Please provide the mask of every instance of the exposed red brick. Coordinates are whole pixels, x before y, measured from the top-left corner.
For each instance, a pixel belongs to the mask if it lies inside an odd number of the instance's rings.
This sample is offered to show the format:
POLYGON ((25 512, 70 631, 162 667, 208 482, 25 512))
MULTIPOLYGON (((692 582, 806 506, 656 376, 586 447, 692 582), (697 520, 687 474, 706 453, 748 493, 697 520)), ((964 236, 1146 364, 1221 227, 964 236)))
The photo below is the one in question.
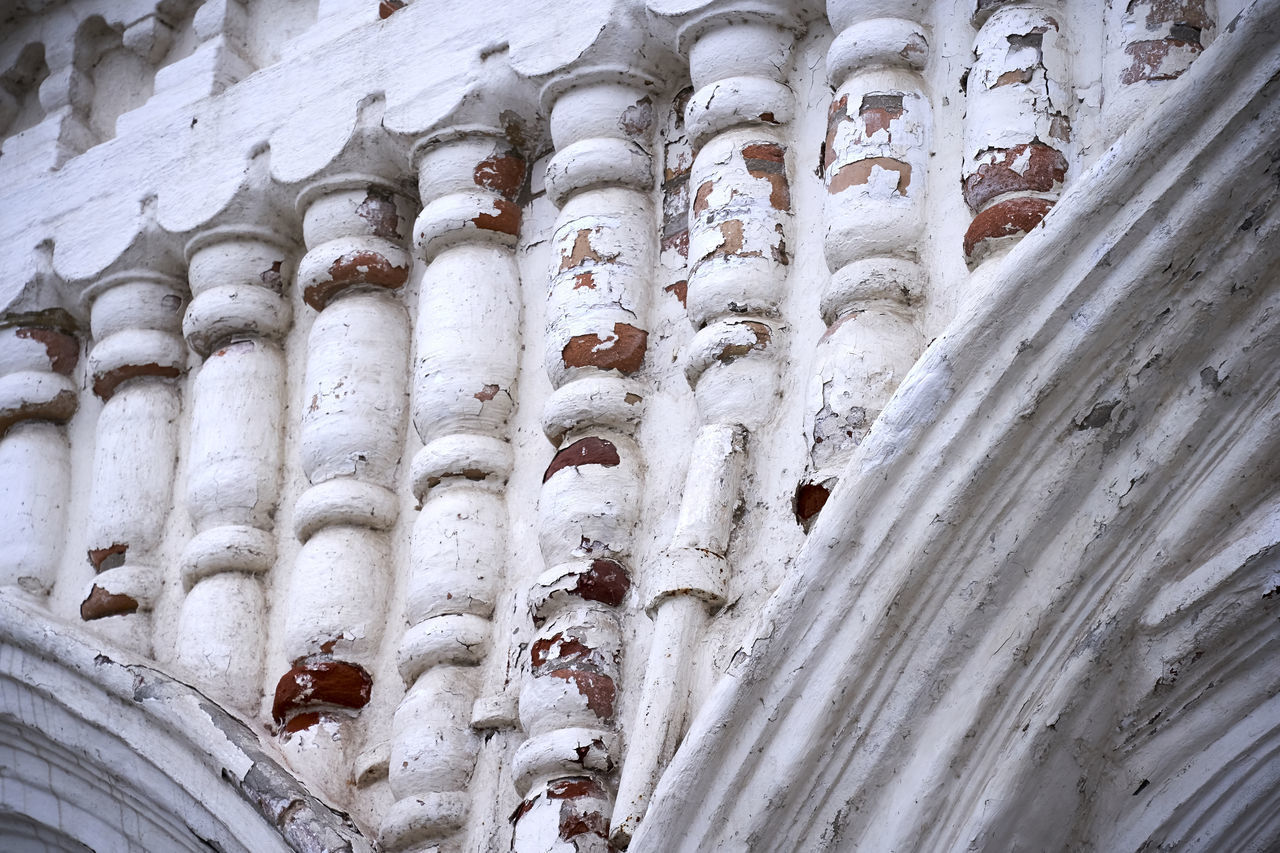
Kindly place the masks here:
POLYGON ((765 180, 771 184, 770 203, 775 209, 786 211, 790 209, 790 200, 789 187, 785 171, 785 147, 776 143, 769 142, 748 144, 742 150, 744 162, 750 175, 755 178, 765 180))
POLYGON ((74 415, 77 407, 77 397, 74 391, 66 390, 58 392, 50 401, 44 403, 22 404, 14 408, 0 410, 0 436, 17 423, 28 420, 46 420, 58 423, 64 423, 74 415))
POLYGON ((725 345, 716 356, 716 359, 722 363, 727 364, 754 350, 762 350, 767 347, 771 339, 771 330, 767 325, 754 321, 743 321, 734 325, 748 328, 754 335, 756 339, 754 344, 734 343, 725 345))
POLYGON ((1051 200, 1035 197, 1021 197, 1000 202, 975 216, 964 238, 964 250, 966 257, 972 257, 976 246, 987 240, 1027 232, 1039 224, 1055 203, 1051 200))
POLYGON ((270 268, 261 272, 259 278, 263 285, 278 293, 283 291, 282 261, 275 261, 270 268))
POLYGON ((387 19, 395 12, 405 7, 403 0, 382 0, 379 5, 379 15, 380 19, 387 19))
POLYGON ((366 199, 356 209, 356 213, 368 224, 373 234, 382 238, 395 240, 402 239, 399 230, 399 218, 394 197, 390 191, 383 187, 371 186, 367 189, 366 199))
POLYGON ((818 514, 825 504, 830 494, 829 490, 826 486, 816 483, 801 483, 797 490, 795 500, 795 513, 797 518, 801 523, 806 525, 818 514))
POLYGON ((78 361, 80 348, 78 340, 73 335, 53 329, 32 327, 19 327, 15 333, 17 337, 34 340, 44 345, 53 371, 65 375, 70 375, 78 361))
POLYGON ((584 288, 589 289, 595 289, 596 285, 594 279, 594 274, 590 271, 574 274, 574 282, 573 289, 575 290, 584 288))
POLYGON ((699 187, 696 193, 692 206, 692 210, 695 215, 700 214, 708 208, 709 204, 709 197, 715 187, 711 181, 704 181, 699 187))
POLYGON ((687 280, 681 280, 663 288, 663 292, 671 293, 676 296, 682 306, 687 306, 687 289, 688 285, 687 280))
POLYGON ((273 718, 277 724, 282 724, 297 711, 312 705, 327 705, 353 709, 362 708, 369 701, 372 685, 371 676, 359 665, 343 661, 303 659, 294 662, 292 667, 278 682, 273 701, 273 718))
POLYGON ((106 547, 87 550, 88 558, 96 573, 123 565, 125 561, 125 555, 129 547, 128 543, 113 543, 106 547))
POLYGON ((681 229, 663 237, 661 247, 663 251, 674 249, 683 257, 687 258, 689 245, 689 233, 686 227, 681 229))
POLYGON ((126 594, 111 593, 95 584, 91 588, 90 593, 80 606, 80 613, 83 621, 91 621, 117 615, 124 615, 137 612, 139 605, 136 599, 126 594))
POLYGON ((773 112, 767 112, 760 113, 758 117, 761 121, 768 123, 773 124, 778 123, 773 112))
POLYGON ((119 385, 130 379, 143 376, 149 376, 163 378, 175 378, 180 375, 179 367, 162 365, 154 363, 127 365, 94 375, 93 390, 95 394, 105 401, 110 399, 116 391, 119 385))
POLYGON ((1205 0, 1130 0, 1126 10, 1131 16, 1137 7, 1144 3, 1149 5, 1145 25, 1148 30, 1155 30, 1165 24, 1182 24, 1202 30, 1214 27, 1214 20, 1208 15, 1205 0))
POLYGON ((827 133, 823 147, 824 155, 822 166, 823 170, 829 168, 834 162, 837 156, 835 145, 836 136, 840 125, 849 119, 847 108, 848 104, 848 96, 844 95, 832 102, 828 116, 827 133))
POLYGON ((643 137, 647 135, 654 122, 654 112, 651 99, 646 96, 625 110, 619 120, 619 127, 628 135, 632 137, 643 137))
MULTIPOLYGON (((589 835, 597 836, 601 839, 607 839, 609 824, 608 820, 600 810, 599 806, 592 806, 574 799, 562 802, 558 825, 558 835, 561 840, 570 842, 578 836, 589 835)), ((576 850, 577 844, 573 843, 576 850)))
POLYGON ((516 201, 524 184, 526 175, 526 165, 524 159, 512 150, 495 154, 477 164, 474 170, 473 178, 475 185, 497 192, 511 202, 516 201))
POLYGON ((480 229, 518 236, 521 222, 521 210, 518 205, 504 198, 493 199, 494 213, 481 213, 474 217, 472 221, 480 229))
POLYGON ((548 783, 546 794, 548 799, 553 800, 575 799, 585 797, 592 797, 603 798, 607 796, 603 787, 595 780, 589 777, 571 777, 554 780, 548 783))
POLYGON ((574 442, 561 450, 553 457, 544 475, 544 484, 553 475, 566 468, 588 465, 601 465, 609 468, 620 464, 620 458, 616 446, 607 440, 596 437, 587 437, 574 442))
POLYGON ((598 558, 592 561, 591 569, 579 576, 574 592, 584 599, 602 603, 615 608, 621 604, 631 586, 631 580, 625 567, 617 561, 606 558, 598 558))
POLYGON ((1181 75, 1185 69, 1180 69, 1170 73, 1161 73, 1160 69, 1163 61, 1174 47, 1191 48, 1194 53, 1199 53, 1204 49, 1199 43, 1170 38, 1136 42, 1126 45, 1125 51, 1133 60, 1132 65, 1121 74, 1121 83, 1128 85, 1146 80, 1172 80, 1181 75))
POLYGON ((348 252, 333 261, 329 268, 330 281, 318 283, 305 288, 303 296, 305 302, 317 311, 321 310, 339 293, 353 285, 365 284, 392 289, 400 288, 408 279, 408 266, 397 266, 380 253, 372 250, 348 252))
POLYGON ((550 637, 539 639, 532 644, 530 662, 538 674, 550 664, 555 668, 562 668, 567 664, 587 661, 595 650, 585 645, 576 638, 566 638, 562 632, 557 632, 550 637))
POLYGON ((864 96, 859 108, 859 116, 863 123, 865 136, 869 137, 878 132, 885 131, 892 140, 891 123, 904 114, 903 94, 869 94, 864 96))
POLYGON ((573 246, 566 252, 562 250, 561 257, 560 271, 564 271, 581 265, 588 261, 596 263, 606 263, 616 259, 616 255, 603 255, 596 251, 591 242, 591 235, 596 229, 579 229, 575 236, 573 246))
POLYGON ((497 384, 486 384, 481 391, 474 394, 474 398, 482 402, 490 401, 494 399, 500 389, 497 384))
POLYGON ((1068 163, 1060 152, 1042 143, 1030 143, 992 152, 996 155, 995 163, 982 163, 976 172, 965 179, 963 185, 965 200, 973 210, 977 210, 994 198, 1004 193, 1024 191, 1049 192, 1060 186, 1065 179, 1068 163), (1010 166, 1025 154, 1029 156, 1021 173, 1013 170, 1010 166))
POLYGON ((588 708, 601 720, 608 720, 613 717, 616 694, 616 687, 612 678, 601 673, 572 669, 558 669, 547 672, 546 677, 558 678, 573 684, 578 692, 586 699, 588 708))
POLYGON ((284 733, 293 734, 305 730, 319 723, 322 719, 322 714, 317 711, 298 713, 286 722, 283 729, 284 733))
POLYGON ((642 366, 647 345, 647 331, 620 322, 613 325, 614 339, 602 339, 596 334, 579 335, 572 337, 562 350, 562 359, 566 367, 584 367, 591 366, 606 370, 617 370, 625 374, 633 373, 642 366))
POLYGON ((836 194, 852 186, 866 184, 870 181, 873 167, 877 166, 887 171, 897 172, 898 176, 896 191, 901 195, 905 195, 911 181, 911 165, 903 161, 885 157, 872 157, 843 165, 831 178, 828 187, 829 194, 836 194))

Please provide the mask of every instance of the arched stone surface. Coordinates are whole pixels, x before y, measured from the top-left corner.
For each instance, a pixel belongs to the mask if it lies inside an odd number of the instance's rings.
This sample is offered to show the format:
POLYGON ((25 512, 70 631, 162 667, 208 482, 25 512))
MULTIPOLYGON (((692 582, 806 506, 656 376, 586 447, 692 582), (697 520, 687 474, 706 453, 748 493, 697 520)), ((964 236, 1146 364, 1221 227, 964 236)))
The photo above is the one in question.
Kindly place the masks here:
POLYGON ((1274 367, 1280 354, 1280 255, 1275 127, 1280 118, 1280 4, 1264 1, 1227 26, 1216 52, 1170 87, 1167 99, 1120 140, 1009 257, 974 310, 926 351, 851 462, 788 579, 765 608, 730 674, 703 709, 661 783, 631 851, 1067 849, 1273 850, 1280 841, 1280 770, 1275 759, 1280 723, 1276 587, 1280 560, 1280 404, 1274 367), (1229 189, 1200 175, 1231 176, 1229 189))
POLYGON ((11 591, 0 593, 0 779, 0 847, 30 843, 35 849, 148 851, 152 850, 305 851, 312 853, 355 853, 372 849, 368 841, 340 815, 317 801, 265 751, 253 730, 195 690, 122 651, 111 650, 73 626, 55 621, 11 591))

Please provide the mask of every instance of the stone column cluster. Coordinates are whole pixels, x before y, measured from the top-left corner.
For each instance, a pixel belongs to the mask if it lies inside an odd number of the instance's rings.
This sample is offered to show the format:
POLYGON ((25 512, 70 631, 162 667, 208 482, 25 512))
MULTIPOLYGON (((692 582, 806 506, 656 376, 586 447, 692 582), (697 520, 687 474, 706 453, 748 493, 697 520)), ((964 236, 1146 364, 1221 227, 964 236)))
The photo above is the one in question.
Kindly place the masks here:
POLYGON ((689 713, 689 669, 709 611, 724 604, 729 572, 726 556, 740 489, 749 434, 772 418, 780 386, 781 304, 786 293, 791 202, 787 132, 795 111, 795 97, 786 83, 797 20, 786 4, 735 4, 692 15, 657 5, 680 22, 679 49, 688 56, 694 90, 685 110, 685 127, 695 154, 691 168, 686 306, 696 332, 686 354, 685 371, 697 399, 701 424, 692 448, 676 529, 668 548, 645 571, 643 604, 655 623, 640 705, 629 736, 612 836, 616 845, 625 846, 641 820, 656 781, 677 746, 689 713))
POLYGON ((412 419, 423 444, 412 463, 413 491, 421 506, 411 536, 405 614, 408 627, 399 644, 397 661, 408 690, 395 715, 389 777, 396 801, 382 821, 381 840, 386 849, 460 849, 454 836, 466 825, 470 810, 469 785, 482 739, 472 728, 473 708, 480 694, 480 667, 492 644, 491 616, 505 577, 507 512, 504 489, 514 461, 506 424, 514 406, 520 348, 520 284, 514 250, 522 218, 518 198, 525 184, 526 163, 500 128, 469 125, 436 133, 421 143, 416 165, 424 208, 414 227, 415 244, 426 267, 417 313, 412 419))
POLYGON ((390 543, 386 532, 397 521, 400 503, 393 480, 404 448, 409 335, 406 311, 395 292, 407 281, 410 261, 407 245, 410 203, 390 180, 374 175, 343 174, 326 177, 304 189, 298 201, 307 251, 299 263, 298 282, 305 303, 317 312, 308 337, 299 442, 301 468, 310 484, 294 506, 294 532, 302 543, 283 610, 283 647, 291 668, 278 679, 273 702, 273 719, 287 736, 322 728, 295 749, 338 750, 330 762, 342 767, 341 721, 368 703, 372 688, 372 668, 386 621, 387 590, 392 572, 390 543))
POLYGON ((10 315, 0 319, 0 507, 0 536, 5 544, 0 551, 0 586, 14 585, 33 595, 45 595, 53 588, 63 551, 71 482, 69 443, 63 425, 77 412, 78 395, 74 372, 81 352, 73 318, 60 308, 10 315))
POLYGON ((563 74, 549 84, 543 98, 550 102, 550 129, 556 152, 547 169, 547 195, 560 209, 553 235, 553 265, 547 306, 546 367, 554 390, 544 409, 544 429, 557 450, 544 475, 540 501, 539 541, 547 569, 528 594, 537 633, 528 653, 531 673, 520 694, 520 719, 527 738, 515 756, 513 769, 522 803, 515 816, 515 851, 545 851, 567 841, 580 851, 606 850, 612 803, 611 772, 620 761, 617 704, 622 635, 619 610, 632 584, 634 527, 637 523, 644 471, 634 436, 644 400, 644 387, 632 378, 645 363, 650 282, 655 262, 656 224, 650 193, 654 178, 650 150, 654 113, 648 79, 613 70, 563 74))
POLYGON ((911 2, 890 4, 896 16, 868 18, 859 3, 830 1, 827 14, 837 35, 828 53, 828 77, 835 91, 822 150, 826 231, 823 248, 832 277, 821 294, 820 309, 827 328, 816 348, 814 375, 807 400, 806 425, 810 441, 809 470, 796 493, 796 515, 806 529, 814 521, 848 460, 925 345, 913 321, 925 288, 926 273, 917 260, 924 221, 933 114, 921 74, 929 55, 928 38, 911 2))
POLYGON ((973 22, 980 27, 974 46, 976 59, 968 74, 962 177, 964 197, 974 216, 964 238, 963 252, 971 267, 1014 244, 1039 223, 1057 201, 1069 168, 1070 125, 1067 57, 1056 0, 977 0, 973 22))
POLYGON ((87 359, 92 390, 104 403, 98 419, 88 526, 88 559, 97 574, 82 601, 79 614, 112 639, 143 655, 151 654, 150 614, 163 576, 157 554, 166 530, 176 466, 181 392, 175 381, 186 367, 186 346, 181 334, 186 289, 178 279, 147 270, 129 270, 104 277, 88 291, 93 346, 87 359))
POLYGON ((193 382, 186 501, 196 532, 183 551, 181 569, 186 596, 180 613, 174 660, 201 678, 201 686, 223 701, 247 711, 255 711, 260 697, 266 604, 261 578, 276 564, 275 517, 279 497, 285 398, 286 367, 281 347, 292 318, 286 291, 292 276, 289 243, 265 227, 221 226, 198 234, 187 246, 189 282, 193 296, 182 325, 188 346, 204 360, 193 382))

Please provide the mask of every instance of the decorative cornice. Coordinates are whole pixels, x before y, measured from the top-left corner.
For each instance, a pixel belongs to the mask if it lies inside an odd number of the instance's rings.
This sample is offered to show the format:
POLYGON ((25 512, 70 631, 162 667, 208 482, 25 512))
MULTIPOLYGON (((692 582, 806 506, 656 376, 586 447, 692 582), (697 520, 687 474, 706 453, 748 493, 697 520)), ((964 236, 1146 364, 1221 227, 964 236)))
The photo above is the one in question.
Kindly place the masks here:
POLYGON ((1151 111, 1065 193, 1052 214, 1001 263, 984 295, 924 354, 854 457, 789 578, 763 612, 735 667, 704 707, 659 787, 632 851, 763 849, 944 849, 1011 846, 1018 840, 1125 850, 1181 840, 1194 822, 1203 849, 1245 849, 1279 832, 1262 763, 1276 740, 1275 669, 1237 661, 1276 653, 1267 564, 1274 561, 1278 433, 1274 365, 1280 354, 1276 142, 1269 130, 1280 122, 1280 1, 1256 0, 1151 111), (1130 820, 1130 796, 1142 796, 1141 820, 1130 820), (1203 175, 1232 175, 1230 192, 1203 175))

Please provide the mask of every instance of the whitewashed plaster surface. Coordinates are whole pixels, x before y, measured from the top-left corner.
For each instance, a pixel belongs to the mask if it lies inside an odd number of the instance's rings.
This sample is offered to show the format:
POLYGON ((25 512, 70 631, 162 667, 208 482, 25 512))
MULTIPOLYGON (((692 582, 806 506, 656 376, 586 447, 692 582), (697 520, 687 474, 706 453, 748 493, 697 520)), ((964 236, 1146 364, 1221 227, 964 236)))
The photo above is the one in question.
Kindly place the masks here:
MULTIPOLYGON (((917 241, 907 254, 925 273, 904 324, 875 325, 857 344, 868 352, 897 344, 910 331, 909 365, 929 342, 936 343, 893 405, 900 431, 882 434, 874 446, 886 455, 938 452, 939 470, 919 469, 888 491, 872 493, 873 473, 854 474, 857 487, 835 491, 808 547, 794 507, 797 486, 810 474, 814 415, 821 406, 813 375, 818 372, 832 259, 843 250, 826 235, 831 215, 820 173, 833 87, 826 59, 838 35, 819 7, 804 3, 651 3, 647 11, 640 2, 488 4, 411 2, 381 21, 375 3, 316 2, 182 5, 167 42, 147 20, 149 3, 50 3, 28 15, 20 7, 0 38, 0 74, 17 63, 27 43, 45 41, 51 80, 59 62, 69 70, 64 89, 40 88, 39 105, 27 100, 13 107, 14 123, 37 118, 43 106, 47 121, 10 137, 0 147, 0 305, 7 314, 62 308, 78 322, 81 343, 93 349, 89 298, 98 281, 133 268, 171 277, 179 297, 213 285, 230 260, 201 273, 189 267, 188 241, 212 226, 251 224, 275 231, 286 288, 279 343, 284 375, 283 392, 266 393, 254 408, 219 412, 192 439, 201 354, 186 351, 173 414, 148 407, 139 421, 153 427, 122 434, 106 470, 125 468, 137 494, 161 494, 140 515, 159 526, 148 564, 156 567, 155 602, 145 642, 134 633, 103 631, 110 640, 149 650, 158 668, 215 695, 242 715, 263 741, 319 797, 350 814, 370 840, 385 830, 387 815, 400 798, 386 777, 398 726, 393 717, 405 693, 397 657, 403 654, 413 530, 419 516, 412 469, 426 435, 447 434, 447 426, 423 428, 429 410, 409 424, 415 355, 432 339, 436 316, 419 310, 424 276, 430 276, 414 221, 428 195, 457 189, 433 172, 416 175, 415 142, 430 135, 495 123, 494 112, 509 116, 518 126, 530 175, 517 242, 509 241, 518 273, 518 303, 494 309, 492 321, 504 337, 493 347, 510 347, 518 361, 506 438, 512 456, 505 490, 506 538, 493 547, 500 563, 488 655, 474 672, 475 710, 459 711, 456 725, 468 732, 474 719, 475 769, 470 777, 467 817, 451 843, 470 850, 506 849, 512 842, 511 816, 531 788, 529 780, 515 780, 522 685, 529 683, 529 648, 539 636, 530 618, 530 590, 536 590, 557 546, 548 546, 547 501, 564 502, 572 511, 588 512, 611 494, 586 490, 558 493, 542 485, 555 449, 543 433, 552 387, 570 387, 578 373, 564 368, 551 341, 565 317, 547 316, 549 283, 562 247, 556 241, 557 217, 626 218, 618 245, 595 247, 600 254, 639 257, 648 282, 645 366, 627 379, 643 398, 633 482, 618 489, 639 487, 632 544, 626 557, 633 585, 618 609, 620 649, 615 707, 609 725, 621 734, 609 760, 619 764, 634 746, 626 739, 638 712, 650 663, 651 617, 645 612, 657 573, 679 537, 694 439, 719 411, 747 427, 739 492, 730 487, 722 509, 731 521, 721 606, 702 610, 705 625, 688 636, 687 711, 690 717, 729 671, 752 673, 751 691, 738 693, 723 684, 663 783, 654 828, 637 840, 639 850, 673 849, 677 838, 697 849, 960 849, 986 832, 991 849, 1013 849, 1015 836, 968 823, 981 809, 937 793, 919 835, 901 830, 890 847, 866 831, 811 836, 785 828, 810 819, 817 834, 842 822, 817 794, 813 813, 788 811, 774 836, 761 835, 760 825, 784 808, 767 789, 776 768, 756 764, 746 783, 719 777, 739 731, 768 742, 774 731, 742 703, 777 693, 804 704, 806 682, 769 656, 769 623, 758 629, 761 610, 778 587, 786 595, 765 612, 797 626, 852 619, 869 607, 857 595, 865 586, 850 571, 861 543, 857 518, 873 511, 888 527, 883 548, 904 556, 886 569, 886 588, 918 578, 910 568, 937 539, 916 517, 934 487, 949 488, 947 464, 960 465, 983 445, 979 427, 993 429, 1022 419, 1035 380, 1004 377, 1012 319, 1033 320, 1042 308, 1031 295, 1011 295, 1034 284, 1028 271, 1056 272, 1053 259, 1005 264, 1004 244, 985 262, 966 263, 963 243, 973 215, 960 189, 977 151, 966 150, 977 131, 1033 124, 1039 119, 1005 100, 983 112, 966 95, 976 36, 967 2, 829 4, 843 26, 877 16, 909 16, 927 36, 927 58, 914 78, 931 111, 927 149, 909 153, 926 189, 918 204, 917 241), (701 388, 696 400, 686 373, 696 331, 673 285, 688 279, 683 258, 671 249, 659 250, 664 198, 662 167, 692 161, 672 104, 691 83, 697 90, 757 67, 762 59, 729 35, 710 37, 692 75, 687 64, 700 7, 732 17, 738 4, 749 12, 773 9, 797 35, 781 52, 778 75, 794 95, 794 119, 706 135, 705 153, 733 149, 734 133, 784 143, 791 212, 778 221, 790 261, 770 272, 782 283, 776 308, 765 312, 773 325, 775 354, 766 381, 746 372, 701 388), (184 624, 183 556, 197 532, 188 498, 193 459, 217 457, 220 418, 227 437, 278 431, 282 461, 277 500, 256 504, 253 517, 275 551, 261 573, 262 616, 233 623, 260 655, 261 676, 246 687, 222 673, 236 661, 230 654, 216 660, 182 653, 199 624, 184 624), (362 173, 385 179, 388 192, 398 193, 401 237, 412 257, 404 287, 367 299, 375 318, 360 319, 373 341, 353 352, 312 340, 318 318, 341 330, 348 319, 336 311, 354 310, 348 296, 316 313, 292 278, 301 258, 325 241, 304 232, 297 194, 316 180, 335 173, 362 173), (350 357, 380 387, 362 424, 377 436, 349 438, 353 448, 363 441, 390 454, 365 479, 386 484, 391 496, 384 533, 345 533, 348 527, 330 522, 329 536, 340 539, 332 565, 344 565, 343 554, 385 553, 334 579, 331 588, 294 587, 295 568, 304 549, 295 533, 309 485, 320 485, 326 450, 314 451, 303 434, 324 365, 350 357), (354 609, 367 608, 369 647, 358 649, 372 678, 372 695, 356 717, 324 722, 282 741, 271 716, 276 682, 295 660, 290 631, 305 633, 321 620, 315 607, 331 607, 342 613, 346 596, 354 609), (612 112, 616 100, 572 102, 591 80, 565 68, 607 68, 607 79, 631 74, 653 80, 645 93, 652 116, 641 128, 642 143, 655 153, 650 181, 639 189, 577 189, 587 179, 562 160, 549 181, 544 175, 566 139, 600 147, 623 135, 612 112), (948 373, 965 367, 973 378, 990 371, 1010 397, 987 417, 979 418, 972 438, 954 435, 949 445, 916 452, 912 430, 950 421, 939 387, 968 389, 948 373), (79 74, 96 75, 92 94, 75 89, 76 52, 70 47, 82 22, 101 14, 105 41, 138 46, 79 74), (97 126, 93 140, 47 122, 78 102, 97 126), (745 791, 734 817, 714 832, 689 814, 706 803, 705 816, 727 816, 725 803, 745 791), (142 484, 155 468, 163 490, 142 484), (360 598, 380 582, 386 591, 368 601, 360 598), (120 113, 113 135, 104 116, 120 113)), ((1143 147, 1131 136, 1111 155, 1105 153, 1137 115, 1158 110, 1164 122, 1184 107, 1160 97, 1184 97, 1203 110, 1230 87, 1183 79, 1153 89, 1139 106, 1108 114, 1105 72, 1112 14, 1103 2, 1012 3, 1001 15, 1028 15, 1052 8, 1064 43, 1056 56, 1067 90, 1064 108, 1072 127, 1062 151, 1070 164, 1061 191, 1076 200, 1070 210, 1054 212, 1057 229, 1037 229, 1025 242, 1071 246, 1090 222, 1116 217, 1143 191, 1143 183, 1123 184, 1124 158, 1174 157, 1181 141, 1163 139, 1159 120, 1141 132, 1162 140, 1158 150, 1143 147), (1096 191, 1105 200, 1096 207, 1086 204, 1096 191)), ((96 436, 106 407, 90 391, 85 352, 71 378, 79 404, 65 429, 65 440, 51 433, 31 440, 55 443, 41 460, 65 453, 65 474, 51 461, 47 469, 57 493, 57 477, 67 477, 69 498, 46 553, 59 553, 56 565, 44 567, 52 592, 3 592, 38 602, 10 607, 20 615, 43 606, 54 618, 78 623, 85 590, 95 578, 85 557, 91 535, 96 436)), ((890 639, 906 624, 835 643, 843 663, 831 665, 832 677, 872 679, 873 661, 902 652, 890 639)), ((1056 345, 1079 352, 1084 365, 1100 366, 1127 333, 1122 319, 1159 307, 1120 299, 1107 310, 1119 313, 1098 333, 1111 336, 1093 346, 1082 332, 1056 345)), ((1059 472, 1027 470, 1018 446, 1038 446, 1033 439, 1015 436, 1000 458, 1008 474, 1000 486, 1029 499, 1057 487, 1059 472)), ((1246 354, 1236 375, 1252 375, 1255 396, 1237 391, 1236 406, 1258 399, 1261 413, 1238 415, 1239 423, 1274 418, 1275 364, 1262 354, 1246 354)), ((795 752, 797 768, 828 741, 833 749, 850 749, 840 727, 810 728, 789 722, 775 748, 795 752)), ((445 280, 463 304, 505 273, 505 260, 454 266, 445 280)), ((1249 47, 1236 49, 1243 70, 1267 67, 1267 38, 1277 37, 1262 23, 1277 7, 1271 1, 1251 4, 1249 47)), ((909 671, 950 643, 932 632, 912 656, 895 657, 873 679, 922 685, 923 677, 909 671)), ((1276 497, 1250 479, 1258 493, 1251 533, 1260 551, 1274 542, 1276 497)), ((1274 299, 1274 257, 1262 255, 1255 270, 1257 303, 1231 310, 1240 318, 1266 316, 1265 298, 1274 299)), ((530 811, 531 838, 520 849, 575 849, 532 824, 545 818, 530 811)), ((910 797, 893 768, 881 763, 868 771, 871 784, 910 797)), ((936 692, 965 695, 967 674, 961 665, 938 677, 936 692)), ((1170 382, 1151 405, 1171 407, 1173 425, 1189 392, 1170 382)), ((1259 733, 1232 735, 1262 743, 1279 722, 1269 705, 1253 717, 1259 733)), ((1184 241, 1206 239, 1195 226, 1198 208, 1179 209, 1177 234, 1184 241)), ((1248 4, 1218 3, 1216 39, 1230 43, 1228 23, 1248 4)), ((1160 270, 1153 258, 1169 250, 1167 244, 1135 248, 1143 275, 1160 270)), ((1238 123, 1245 141, 1275 140, 1275 124, 1238 123)), ((1157 202, 1135 211, 1140 227, 1165 232, 1157 202)), ((354 248, 368 247, 368 235, 340 232, 338 225, 320 227, 326 239, 350 239, 354 248)), ((1100 254, 1074 256, 1068 250, 1055 257, 1062 268, 1093 266, 1100 254)), ((981 550, 975 531, 987 529, 965 506, 970 555, 981 550)), ((6 461, 16 473, 47 470, 30 454, 6 461)), ((1021 516, 991 536, 1015 536, 1040 521, 1021 516)), ((874 814, 893 814, 894 827, 913 823, 899 799, 874 814)), ((1249 659, 1267 685, 1276 681, 1274 666, 1261 654, 1249 659)), ((1006 603, 1045 605, 1041 589, 1010 595, 1006 603)), ((462 217, 445 242, 478 239, 462 217)), ((1141 172, 1152 181, 1187 179, 1188 171, 1141 172)), ((1027 141, 1016 134, 983 136, 984 146, 1027 141)), ((155 395, 153 379, 133 379, 123 387, 155 395)), ((920 739, 916 756, 902 762, 931 760, 932 741, 920 739)), ((1151 442, 1166 441, 1176 427, 1150 426, 1151 442)), ((1221 217, 1243 213, 1233 197, 1221 202, 1221 217)), ((6 517, 7 533, 41 526, 6 517)), ((1274 104, 1275 92, 1256 83, 1260 105, 1274 104)), ((1016 844, 1054 846, 1052 841, 1016 835, 1016 844)), ((712 207, 732 203, 733 192, 709 196, 712 207)), ((1069 414, 1082 423, 1091 416, 1090 402, 1069 414)), ((1043 824, 1045 836, 1083 830, 1043 824)), ((577 849, 597 849, 593 835, 580 836, 577 849)), ((609 787, 618 783, 617 771, 598 771, 609 787)), ((1225 361, 1214 366, 1218 382, 1231 373, 1225 361)), ((1255 789, 1277 790, 1274 780, 1249 782, 1255 789)), ((142 330, 168 329, 159 318, 151 326, 135 317, 142 330)), ((966 649, 980 641, 968 634, 955 641, 966 649)), ((23 370, 33 369, 26 354, 14 357, 23 370)), ((844 780, 830 780, 828 791, 845 790, 844 780)), ((1021 755, 1011 759, 1036 768, 1037 760, 1021 755)), ((1207 167, 1206 180, 1230 179, 1207 167)), ((757 236, 770 238, 773 220, 757 236)), ((1222 345, 1232 331, 1208 342, 1222 345)))

